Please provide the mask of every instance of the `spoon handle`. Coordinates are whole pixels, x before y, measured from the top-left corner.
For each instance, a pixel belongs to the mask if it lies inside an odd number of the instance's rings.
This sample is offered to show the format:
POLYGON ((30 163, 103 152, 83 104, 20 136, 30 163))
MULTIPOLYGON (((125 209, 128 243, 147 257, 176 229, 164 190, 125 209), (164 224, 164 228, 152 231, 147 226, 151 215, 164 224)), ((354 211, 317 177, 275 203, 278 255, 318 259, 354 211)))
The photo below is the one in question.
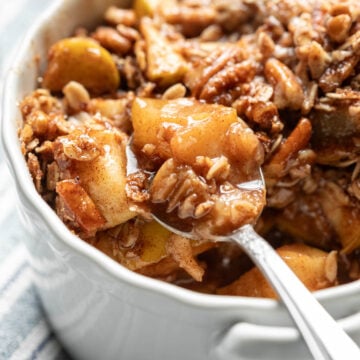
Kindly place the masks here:
POLYGON ((231 236, 232 240, 238 243, 262 272, 284 303, 307 344, 310 351, 316 360, 324 359, 342 360, 345 358, 349 360, 360 359, 360 349, 355 343, 326 311, 291 270, 271 246, 262 238, 257 234, 251 225, 245 225, 237 232, 231 236))

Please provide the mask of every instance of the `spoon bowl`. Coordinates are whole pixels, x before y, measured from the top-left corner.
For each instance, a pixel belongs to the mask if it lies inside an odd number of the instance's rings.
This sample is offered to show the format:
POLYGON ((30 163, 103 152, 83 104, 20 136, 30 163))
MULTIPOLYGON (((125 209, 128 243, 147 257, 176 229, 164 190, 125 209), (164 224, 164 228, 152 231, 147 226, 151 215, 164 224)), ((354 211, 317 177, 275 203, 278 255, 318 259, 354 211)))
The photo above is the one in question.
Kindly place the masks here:
MULTIPOLYGON (((346 359, 360 359, 360 349, 355 343, 319 303, 267 241, 256 233, 252 224, 248 223, 226 235, 213 234, 209 231, 206 238, 212 241, 232 241, 239 245, 250 258, 266 278, 284 304, 304 339, 311 353, 316 360, 324 359, 342 360, 346 352, 346 359)), ((174 214, 170 211, 159 210, 158 204, 150 201, 151 214, 154 219, 170 231, 186 238, 195 239, 201 238, 204 232, 198 230, 196 220, 185 231, 181 224, 183 220, 179 218, 174 221, 174 214)), ((257 178, 235 185, 239 190, 244 192, 259 191, 265 195, 265 184, 261 169, 259 169, 257 178)), ((130 140, 126 148, 127 164, 127 176, 140 170, 138 165, 137 158, 132 149, 130 140)))

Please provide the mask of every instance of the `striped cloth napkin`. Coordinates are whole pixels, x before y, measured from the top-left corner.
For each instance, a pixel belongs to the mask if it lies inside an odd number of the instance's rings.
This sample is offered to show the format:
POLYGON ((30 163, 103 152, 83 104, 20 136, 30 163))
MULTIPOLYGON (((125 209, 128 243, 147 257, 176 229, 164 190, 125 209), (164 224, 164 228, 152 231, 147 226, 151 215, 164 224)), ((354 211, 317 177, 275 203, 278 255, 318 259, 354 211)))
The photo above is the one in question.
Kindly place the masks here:
MULTIPOLYGON (((0 145, 0 360, 17 360, 38 359, 51 360, 56 359, 60 360, 69 358, 61 347, 48 324, 32 282, 32 272, 26 260, 25 246, 20 242, 22 237, 27 231, 21 227, 15 206, 16 196, 14 186, 5 162, 0 145)), ((7 66, 16 47, 30 25, 35 22, 38 14, 46 8, 51 2, 50 0, 14 0, 8 1, 0 0, 0 84, 3 84, 3 77, 7 66)))

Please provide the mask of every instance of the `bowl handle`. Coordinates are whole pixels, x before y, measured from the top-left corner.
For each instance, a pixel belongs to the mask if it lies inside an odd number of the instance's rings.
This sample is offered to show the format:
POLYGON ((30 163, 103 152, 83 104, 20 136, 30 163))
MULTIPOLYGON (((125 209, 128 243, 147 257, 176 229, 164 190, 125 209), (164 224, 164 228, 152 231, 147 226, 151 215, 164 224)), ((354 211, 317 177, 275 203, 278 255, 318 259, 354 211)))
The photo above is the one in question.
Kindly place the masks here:
MULTIPOLYGON (((297 329, 293 327, 259 325, 242 322, 231 326, 222 336, 213 349, 211 359, 222 360, 274 360, 283 359, 302 360, 313 359, 309 351, 297 329)), ((360 344, 360 312, 339 320, 338 322, 357 344, 360 344)))

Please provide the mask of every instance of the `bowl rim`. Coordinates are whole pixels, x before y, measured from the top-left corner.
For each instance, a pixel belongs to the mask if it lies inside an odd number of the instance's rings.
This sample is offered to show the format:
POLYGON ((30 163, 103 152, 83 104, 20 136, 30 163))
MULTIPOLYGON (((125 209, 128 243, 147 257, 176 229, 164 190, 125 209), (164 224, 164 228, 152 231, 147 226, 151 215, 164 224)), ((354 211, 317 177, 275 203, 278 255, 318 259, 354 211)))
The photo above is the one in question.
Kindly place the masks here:
MULTIPOLYGON (((19 70, 23 68, 26 52, 30 49, 33 39, 41 33, 42 29, 50 25, 51 19, 54 14, 67 6, 70 1, 56 0, 42 12, 37 22, 34 23, 21 41, 6 73, 2 94, 2 102, 0 118, 1 142, 3 147, 5 158, 15 183, 18 194, 27 201, 41 217, 48 229, 57 240, 65 245, 80 256, 85 257, 98 267, 114 278, 127 283, 135 287, 157 293, 187 305, 204 308, 228 309, 246 307, 261 311, 266 311, 284 306, 278 301, 271 299, 237 296, 205 294, 182 288, 178 286, 138 274, 126 268, 70 232, 54 211, 50 208, 37 192, 35 188, 20 149, 17 133, 17 128, 14 124, 18 110, 17 105, 14 101, 19 80, 22 76, 19 70)), ((314 292, 315 297, 322 303, 330 301, 338 297, 350 296, 360 292, 360 279, 350 283, 314 292)))

